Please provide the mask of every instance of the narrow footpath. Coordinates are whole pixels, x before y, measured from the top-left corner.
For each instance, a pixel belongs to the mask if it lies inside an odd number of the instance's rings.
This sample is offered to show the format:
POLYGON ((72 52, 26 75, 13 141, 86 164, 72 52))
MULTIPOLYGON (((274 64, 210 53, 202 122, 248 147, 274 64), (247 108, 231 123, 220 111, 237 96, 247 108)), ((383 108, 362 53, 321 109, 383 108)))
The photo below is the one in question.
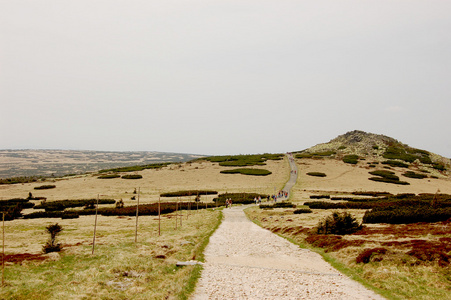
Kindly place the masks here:
MULTIPOLYGON (((248 220, 243 211, 246 207, 239 206, 223 210, 224 220, 218 229, 210 239, 210 242, 205 251, 206 262, 202 274, 192 298, 196 299, 385 299, 340 273, 325 262, 319 254, 301 248, 274 234, 269 231, 258 226, 248 220)), ((291 174, 297 178, 297 170, 291 174)), ((284 190, 289 191, 291 187, 286 186, 284 190)))

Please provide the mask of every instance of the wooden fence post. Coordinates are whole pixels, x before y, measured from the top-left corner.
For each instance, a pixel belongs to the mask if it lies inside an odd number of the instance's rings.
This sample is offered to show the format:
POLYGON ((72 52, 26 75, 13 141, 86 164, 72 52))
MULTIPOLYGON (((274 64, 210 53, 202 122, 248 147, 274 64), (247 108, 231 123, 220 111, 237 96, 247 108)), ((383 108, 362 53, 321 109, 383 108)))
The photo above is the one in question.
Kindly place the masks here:
POLYGON ((99 193, 97 196, 96 208, 95 219, 94 229, 93 240, 92 252, 92 256, 94 254, 95 246, 96 231, 97 219, 98 207, 99 197, 99 193))
POLYGON ((138 225, 139 206, 140 194, 140 186, 138 189, 138 194, 136 210, 136 218, 135 235, 135 244, 137 241, 138 225))

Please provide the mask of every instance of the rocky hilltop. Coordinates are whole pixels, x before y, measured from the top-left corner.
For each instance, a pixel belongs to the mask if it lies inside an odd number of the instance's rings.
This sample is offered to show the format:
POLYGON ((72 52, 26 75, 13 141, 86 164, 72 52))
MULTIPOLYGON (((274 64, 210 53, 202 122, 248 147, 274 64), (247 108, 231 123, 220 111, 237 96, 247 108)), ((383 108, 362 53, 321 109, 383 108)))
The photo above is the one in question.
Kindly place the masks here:
POLYGON ((305 150, 299 152, 300 157, 332 157, 340 159, 347 155, 356 155, 363 159, 370 159, 374 161, 394 161, 400 165, 406 164, 408 166, 413 165, 420 167, 428 168, 443 172, 451 170, 451 163, 450 159, 441 156, 428 151, 414 148, 395 139, 384 135, 369 133, 358 130, 354 130, 339 136, 326 143, 322 143, 305 150))

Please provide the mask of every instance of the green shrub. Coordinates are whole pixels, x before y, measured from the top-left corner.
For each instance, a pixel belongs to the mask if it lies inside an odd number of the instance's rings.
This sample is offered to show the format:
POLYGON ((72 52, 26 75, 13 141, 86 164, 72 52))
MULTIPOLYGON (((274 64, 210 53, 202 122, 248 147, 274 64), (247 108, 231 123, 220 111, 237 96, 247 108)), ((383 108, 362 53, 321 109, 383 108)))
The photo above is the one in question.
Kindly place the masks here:
POLYGON ((321 177, 325 177, 328 176, 324 173, 318 172, 308 172, 307 175, 312 176, 321 177))
POLYGON ((331 156, 336 154, 336 152, 334 151, 326 151, 322 152, 317 152, 313 153, 313 156, 331 156))
POLYGON ((403 181, 390 179, 379 177, 371 177, 368 179, 373 181, 387 183, 402 185, 410 185, 410 183, 403 181))
POLYGON ((242 168, 238 168, 240 169, 224 170, 220 171, 220 173, 225 174, 241 174, 245 175, 262 176, 266 176, 271 174, 273 173, 269 171, 264 169, 243 168, 242 168))
POLYGON ((409 166, 409 165, 400 161, 392 160, 388 160, 381 163, 384 164, 388 165, 392 167, 397 167, 408 168, 409 166))
POLYGON ((330 195, 310 195, 309 198, 312 199, 330 199, 330 195))
POLYGON ((359 156, 357 155, 345 155, 343 158, 343 162, 350 164, 357 164, 359 159, 359 156))
POLYGON ((101 175, 96 178, 100 179, 109 179, 118 178, 122 177, 118 174, 108 174, 104 175, 101 175))
POLYGON ((351 234, 361 229, 362 225, 358 224, 357 220, 350 213, 346 212, 341 213, 335 212, 333 214, 327 217, 323 220, 319 222, 316 228, 317 234, 333 234, 342 235, 351 234))
POLYGON ((414 171, 408 171, 402 174, 402 175, 409 178, 419 179, 423 179, 428 177, 428 176, 423 174, 412 172, 414 171))
POLYGON ((302 209, 297 209, 292 213, 297 214, 312 213, 312 210, 308 208, 300 208, 302 209))
POLYGON ((398 176, 394 175, 394 172, 390 171, 382 170, 375 170, 377 171, 372 171, 368 173, 380 177, 370 177, 369 180, 380 182, 396 184, 403 185, 409 185, 409 183, 404 181, 400 181, 398 176))
POLYGON ((401 224, 405 224, 423 222, 434 222, 445 221, 451 218, 451 207, 442 207, 434 208, 428 205, 422 204, 424 205, 416 205, 400 207, 386 207, 374 208, 366 212, 363 218, 363 223, 378 223, 401 224))
POLYGON ((57 187, 54 185, 44 185, 40 186, 34 187, 35 190, 52 189, 57 187))
POLYGON ((62 249, 62 245, 58 243, 56 243, 56 236, 64 229, 57 222, 56 224, 47 226, 46 228, 46 232, 50 233, 50 237, 46 244, 43 247, 43 249, 44 253, 57 252, 61 251, 62 249))
POLYGON ((138 174, 135 174, 131 175, 124 175, 120 178, 125 179, 142 179, 143 177, 143 176, 138 174))
POLYGON ((447 168, 441 163, 434 163, 433 166, 433 168, 440 171, 443 171, 447 168))
POLYGON ((398 180, 399 180, 399 177, 393 174, 395 174, 395 173, 391 171, 381 170, 375 170, 377 171, 373 171, 369 172, 369 174, 382 177, 387 179, 398 180))

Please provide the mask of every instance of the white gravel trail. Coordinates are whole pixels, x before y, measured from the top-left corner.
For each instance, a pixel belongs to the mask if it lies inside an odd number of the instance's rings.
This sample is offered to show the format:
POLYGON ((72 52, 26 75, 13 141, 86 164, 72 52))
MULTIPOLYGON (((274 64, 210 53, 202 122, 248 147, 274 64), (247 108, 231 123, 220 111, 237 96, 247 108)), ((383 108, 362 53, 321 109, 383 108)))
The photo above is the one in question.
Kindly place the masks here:
POLYGON ((210 239, 210 242, 205 251, 206 262, 195 292, 192 299, 385 299, 340 273, 323 260, 320 255, 306 249, 302 249, 282 238, 256 225, 247 219, 243 211, 243 205, 229 209, 224 209, 224 221, 210 239))

